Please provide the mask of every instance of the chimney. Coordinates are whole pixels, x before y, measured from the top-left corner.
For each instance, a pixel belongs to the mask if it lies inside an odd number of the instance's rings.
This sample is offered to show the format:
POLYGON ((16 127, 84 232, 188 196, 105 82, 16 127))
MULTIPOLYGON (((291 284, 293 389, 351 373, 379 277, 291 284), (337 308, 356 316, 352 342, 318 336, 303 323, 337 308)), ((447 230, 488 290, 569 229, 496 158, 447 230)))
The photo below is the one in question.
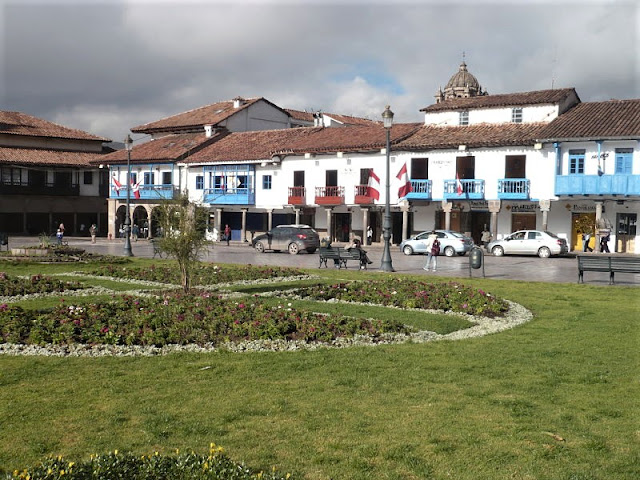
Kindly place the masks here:
POLYGON ((242 97, 238 96, 233 99, 233 108, 236 109, 238 108, 244 104, 244 100, 242 97))
POLYGON ((204 125, 205 133, 206 137, 209 138, 212 136, 213 130, 213 125, 211 124, 206 124, 204 125))

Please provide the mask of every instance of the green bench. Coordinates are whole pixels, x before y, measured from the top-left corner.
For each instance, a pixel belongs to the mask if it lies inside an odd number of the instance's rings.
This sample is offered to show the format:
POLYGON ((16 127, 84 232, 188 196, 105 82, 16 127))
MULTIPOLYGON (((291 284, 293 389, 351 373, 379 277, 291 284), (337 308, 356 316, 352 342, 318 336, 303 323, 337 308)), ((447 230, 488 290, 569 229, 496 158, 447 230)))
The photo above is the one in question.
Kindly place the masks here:
POLYGON ((578 283, 584 283, 584 272, 588 271, 609 273, 609 284, 614 284, 615 278, 615 273, 625 273, 640 274, 640 257, 629 256, 623 255, 607 256, 597 255, 581 255, 577 256, 578 264, 578 283))
POLYGON ((342 247, 320 247, 318 252, 319 254, 319 269, 323 266, 327 269, 327 261, 332 259, 339 268, 347 268, 347 262, 350 260, 357 261, 360 267, 366 269, 367 265, 366 261, 360 250, 354 248, 350 249, 346 249, 342 247))

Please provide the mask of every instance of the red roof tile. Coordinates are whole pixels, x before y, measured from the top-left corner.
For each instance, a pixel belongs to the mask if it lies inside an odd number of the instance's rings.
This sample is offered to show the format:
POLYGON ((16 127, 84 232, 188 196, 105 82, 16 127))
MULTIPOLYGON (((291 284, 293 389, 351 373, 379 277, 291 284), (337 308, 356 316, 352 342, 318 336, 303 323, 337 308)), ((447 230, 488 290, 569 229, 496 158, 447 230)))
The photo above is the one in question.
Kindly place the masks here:
POLYGON ((411 136, 396 145, 396 149, 416 150, 429 149, 441 149, 458 148, 459 144, 474 148, 525 145, 532 145, 540 132, 547 124, 541 123, 531 123, 513 124, 481 124, 465 126, 452 126, 448 127, 427 125, 423 126, 411 136))
POLYGON ((236 113, 259 101, 271 102, 261 97, 256 98, 243 99, 244 103, 237 108, 233 106, 234 100, 223 101, 194 109, 156 121, 134 127, 130 130, 135 133, 149 133, 167 131, 173 131, 181 129, 189 129, 198 128, 208 124, 217 125, 236 113))
POLYGON ((105 142, 110 142, 110 139, 93 135, 83 131, 62 126, 58 124, 39 118, 19 112, 4 111, 0 111, 0 134, 19 135, 37 137, 49 137, 65 139, 90 140, 105 142))
POLYGON ((0 147, 0 164, 28 166, 84 167, 95 167, 95 164, 104 163, 101 159, 106 156, 99 153, 74 152, 54 150, 20 148, 0 147))
POLYGON ((627 138, 640 139, 640 98, 630 100, 613 100, 601 102, 593 102, 581 103, 552 121, 540 134, 542 139, 548 141, 567 139, 592 139, 627 138))
MULTIPOLYGON (((131 163, 169 163, 182 160, 201 149, 208 144, 214 142, 227 135, 226 131, 215 134, 211 137, 207 137, 204 132, 200 133, 167 135, 136 146, 131 150, 131 163)), ((127 162, 127 154, 126 150, 119 150, 101 157, 99 162, 106 164, 121 164, 127 162)))
MULTIPOLYGON (((386 144, 386 131, 380 126, 353 126, 348 128, 337 128, 307 127, 292 129, 232 133, 184 160, 188 163, 227 162, 242 161, 254 161, 268 159, 279 153, 285 153, 291 155, 299 155, 309 153, 360 152, 381 150, 386 144)), ((391 142, 397 142, 405 138, 417 129, 421 124, 395 124, 391 131, 391 142)))
POLYGON ((431 105, 420 110, 426 112, 432 112, 452 110, 452 111, 472 109, 494 108, 512 106, 520 106, 542 104, 554 104, 563 102, 573 94, 578 98, 574 88, 559 89, 545 90, 517 93, 478 96, 466 98, 455 98, 431 105))

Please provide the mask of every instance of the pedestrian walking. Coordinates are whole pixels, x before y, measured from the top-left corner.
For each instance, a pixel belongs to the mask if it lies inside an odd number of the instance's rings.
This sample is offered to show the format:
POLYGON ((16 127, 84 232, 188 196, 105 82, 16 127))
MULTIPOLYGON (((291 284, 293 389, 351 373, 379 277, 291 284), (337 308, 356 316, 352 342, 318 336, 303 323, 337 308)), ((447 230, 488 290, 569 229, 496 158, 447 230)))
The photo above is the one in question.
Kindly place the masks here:
POLYGON ((425 243, 427 254, 427 258, 423 267, 424 270, 428 271, 433 259, 433 264, 432 271, 436 272, 437 268, 437 257, 440 252, 440 243, 438 239, 437 234, 433 229, 425 243))
POLYGON ((583 252, 593 252, 593 248, 590 247, 589 243, 591 238, 591 234, 589 233, 583 233, 582 238, 583 236, 583 252))
POLYGON ((371 226, 369 225, 366 232, 367 245, 372 245, 373 231, 371 226))
POLYGON ((224 240, 226 240, 226 243, 228 247, 230 245, 231 233, 231 229, 228 224, 226 224, 224 230, 224 240))
POLYGON ((608 231, 606 234, 601 237, 600 244, 600 251, 603 253, 610 253, 608 243, 610 239, 610 234, 608 231))
POLYGON ((95 224, 92 224, 89 229, 89 232, 91 236, 91 243, 94 244, 96 243, 97 227, 95 224))

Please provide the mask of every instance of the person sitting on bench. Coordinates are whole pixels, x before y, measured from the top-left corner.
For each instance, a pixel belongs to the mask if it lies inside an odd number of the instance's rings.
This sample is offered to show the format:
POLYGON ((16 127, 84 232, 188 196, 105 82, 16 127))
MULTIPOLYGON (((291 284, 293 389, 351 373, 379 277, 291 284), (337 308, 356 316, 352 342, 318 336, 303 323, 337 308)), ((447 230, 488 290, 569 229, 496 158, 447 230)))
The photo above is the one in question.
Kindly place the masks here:
POLYGON ((362 250, 362 245, 360 239, 356 238, 354 238, 352 242, 347 248, 347 250, 356 249, 360 251, 361 259, 361 263, 372 264, 373 262, 368 258, 367 253, 363 248, 362 250))

